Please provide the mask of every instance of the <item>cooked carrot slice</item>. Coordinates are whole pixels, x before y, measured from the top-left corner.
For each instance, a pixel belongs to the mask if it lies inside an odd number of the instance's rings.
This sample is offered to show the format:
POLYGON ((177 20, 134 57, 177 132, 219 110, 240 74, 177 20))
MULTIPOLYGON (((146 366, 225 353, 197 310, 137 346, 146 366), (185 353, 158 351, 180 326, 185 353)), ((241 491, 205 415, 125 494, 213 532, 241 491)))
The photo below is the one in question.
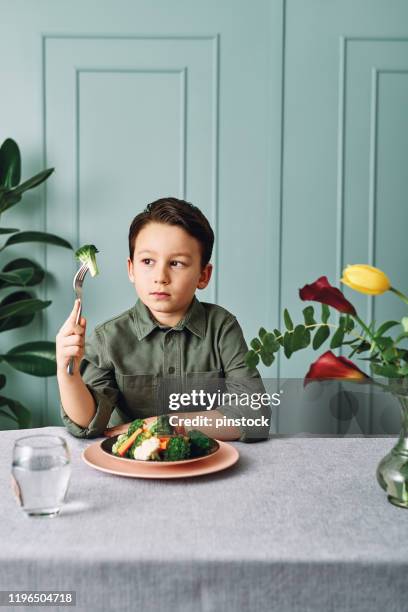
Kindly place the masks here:
POLYGON ((142 432, 142 428, 138 428, 138 429, 134 431, 132 435, 126 440, 124 441, 117 451, 120 456, 123 456, 127 451, 133 443, 138 435, 142 432))

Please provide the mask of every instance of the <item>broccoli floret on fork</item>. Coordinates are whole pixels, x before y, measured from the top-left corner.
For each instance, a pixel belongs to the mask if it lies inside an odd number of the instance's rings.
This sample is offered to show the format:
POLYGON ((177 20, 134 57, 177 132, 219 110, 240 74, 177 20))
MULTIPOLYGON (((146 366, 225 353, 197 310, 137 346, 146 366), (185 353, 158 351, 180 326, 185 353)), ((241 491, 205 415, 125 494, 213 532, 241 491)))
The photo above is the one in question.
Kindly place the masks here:
POLYGON ((92 277, 96 276, 99 272, 96 261, 96 253, 99 252, 95 245, 87 244, 80 247, 75 253, 75 257, 83 264, 87 264, 90 273, 92 277))

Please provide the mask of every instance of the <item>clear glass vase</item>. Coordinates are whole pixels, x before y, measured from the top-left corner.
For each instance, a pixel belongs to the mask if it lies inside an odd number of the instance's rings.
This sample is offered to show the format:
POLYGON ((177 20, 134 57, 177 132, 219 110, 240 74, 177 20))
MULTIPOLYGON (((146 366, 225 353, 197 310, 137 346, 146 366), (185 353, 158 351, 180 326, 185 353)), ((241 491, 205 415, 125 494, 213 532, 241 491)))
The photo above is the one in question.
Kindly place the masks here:
POLYGON ((378 482, 387 494, 388 500, 393 504, 400 507, 408 509, 408 393, 403 393, 393 392, 393 394, 399 401, 401 412, 401 429, 398 441, 388 454, 379 463, 376 474, 378 482))

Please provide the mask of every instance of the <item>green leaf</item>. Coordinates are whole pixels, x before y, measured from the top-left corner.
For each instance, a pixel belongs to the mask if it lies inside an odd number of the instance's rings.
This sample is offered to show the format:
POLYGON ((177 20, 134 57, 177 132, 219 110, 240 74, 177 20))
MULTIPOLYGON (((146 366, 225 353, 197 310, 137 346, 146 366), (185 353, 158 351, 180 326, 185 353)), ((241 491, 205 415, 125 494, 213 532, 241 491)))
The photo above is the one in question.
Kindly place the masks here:
MULTIPOLYGON (((27 268, 31 269, 32 273, 30 280, 26 282, 26 286, 33 286, 39 284, 45 278, 45 273, 43 269, 40 265, 33 261, 29 259, 25 258, 18 258, 11 261, 6 264, 3 269, 3 272, 7 272, 16 271, 27 268)), ((6 286, 0 280, 0 289, 6 286)))
POLYGON ((387 331, 391 328, 395 326, 400 324, 400 322, 398 321, 387 321, 381 325, 375 333, 375 338, 379 338, 380 337, 387 331))
POLYGON ((324 326, 319 328, 318 328, 313 338, 313 343, 312 345, 314 350, 317 350, 325 341, 330 335, 330 330, 328 326, 324 326))
POLYGON ((21 181, 21 158, 19 148, 16 142, 12 139, 8 138, 3 143, 0 149, 0 184, 8 188, 15 187, 21 181))
POLYGON ((305 324, 306 325, 315 325, 316 323, 315 319, 314 318, 314 307, 310 305, 303 309, 303 313, 305 324))
POLYGON ((15 233, 20 231, 19 229, 11 228, 0 228, 0 235, 5 234, 15 233))
POLYGON ((283 348, 284 346, 284 353, 287 358, 290 358, 293 352, 292 344, 293 340, 293 334, 289 332, 285 332, 283 342, 284 340, 283 348))
POLYGON ((373 363, 371 367, 372 367, 372 370, 375 374, 389 378, 398 378, 399 376, 398 371, 398 367, 390 364, 384 365, 380 365, 373 363))
POLYGON ((13 195, 20 195, 26 191, 33 188, 37 186, 43 182, 54 172, 54 168, 50 168, 42 171, 19 185, 12 190, 13 195))
POLYGON ((398 354, 396 348, 393 346, 391 346, 383 352, 383 356, 384 360, 389 361, 391 361, 397 358, 398 356, 398 354))
POLYGON ((46 341, 37 341, 35 342, 29 342, 15 347, 2 356, 4 360, 15 369, 39 377, 54 376, 56 372, 55 342, 46 341))
POLYGON ((403 366, 398 369, 398 373, 402 376, 407 376, 408 374, 408 365, 404 366, 403 366))
POLYGON ((0 320, 16 315, 25 315, 32 314, 47 307, 51 304, 51 300, 44 301, 34 298, 21 298, 21 292, 16 292, 7 296, 7 302, 5 298, 0 305, 0 320))
POLYGON ((393 339, 389 336, 385 337, 383 337, 376 339, 376 343, 380 348, 384 350, 389 348, 393 346, 395 344, 394 343, 393 339))
POLYGON ((283 336, 281 332, 277 329, 274 329, 274 332, 276 340, 282 347, 283 345, 283 336))
POLYGON ((401 324, 404 330, 404 332, 408 332, 408 317, 403 317, 401 320, 401 324))
POLYGON ((251 350, 246 353, 245 358, 245 362, 246 366, 250 369, 255 369, 259 362, 259 355, 252 350, 251 350))
POLYGON ((353 318, 348 314, 346 316, 346 332, 349 333, 353 330, 355 325, 354 322, 353 318))
POLYGON ((258 335, 261 341, 263 342, 263 338, 266 334, 267 332, 262 326, 259 330, 258 335))
POLYGON ((330 316, 330 311, 329 307, 325 304, 322 304, 321 314, 321 318, 323 323, 327 323, 330 316))
POLYGON ((300 324, 295 327, 293 334, 292 346, 292 350, 293 352, 301 349, 304 348, 304 335, 306 331, 306 327, 302 324, 300 324))
POLYGON ((7 416, 11 416, 19 425, 19 429, 24 429, 30 427, 31 421, 31 415, 29 410, 19 402, 12 399, 4 396, 0 396, 0 407, 8 407, 11 412, 11 415, 7 414, 7 412, 1 411, 7 416))
POLYGON ((263 344, 267 352, 275 352, 279 350, 280 346, 280 344, 276 339, 273 333, 268 333, 263 337, 263 344))
POLYGON ((17 234, 12 235, 6 242, 0 250, 12 245, 19 244, 27 242, 40 242, 50 244, 67 248, 72 249, 71 244, 64 239, 57 236, 56 235, 43 232, 31 231, 24 231, 17 234))
POLYGON ((371 347, 370 343, 369 343, 365 340, 364 340, 361 342, 356 346, 354 348, 352 352, 349 356, 350 359, 354 354, 355 353, 362 354, 360 353, 368 351, 371 347))
POLYGON ((287 330, 292 331, 294 328, 294 326, 291 318, 287 309, 285 308, 283 313, 284 317, 285 327, 286 325, 287 330))
POLYGON ((343 328, 339 326, 332 337, 330 345, 331 350, 332 349, 337 348, 341 346, 344 338, 344 332, 343 328))
POLYGON ((33 268, 23 268, 12 272, 0 272, 0 288, 7 286, 25 286, 32 277, 33 275, 33 268))
POLYGON ((259 339, 257 338, 255 338, 251 340, 250 345, 255 351, 259 351, 261 349, 262 345, 259 339))
POLYGON ((275 358, 273 354, 265 349, 265 347, 262 347, 260 354, 261 358, 262 361, 265 366, 271 366, 275 358))
POLYGON ((404 349, 402 349, 398 348, 398 354, 400 358, 407 362, 408 362, 408 350, 404 349))
MULTIPOLYGON (((0 320, 0 332, 6 331, 27 325, 33 321, 34 317, 34 313, 30 314, 22 315, 13 315, 0 320)), ((5 306, 9 304, 13 304, 17 301, 21 301, 25 300, 32 299, 32 297, 29 292, 23 291, 17 291, 19 292, 14 292, 5 297, 0 303, 0 307, 5 306)))
POLYGON ((10 208, 17 203, 22 199, 22 195, 15 195, 14 196, 13 191, 10 190, 5 193, 1 194, 0 195, 0 212, 2 212, 10 208))

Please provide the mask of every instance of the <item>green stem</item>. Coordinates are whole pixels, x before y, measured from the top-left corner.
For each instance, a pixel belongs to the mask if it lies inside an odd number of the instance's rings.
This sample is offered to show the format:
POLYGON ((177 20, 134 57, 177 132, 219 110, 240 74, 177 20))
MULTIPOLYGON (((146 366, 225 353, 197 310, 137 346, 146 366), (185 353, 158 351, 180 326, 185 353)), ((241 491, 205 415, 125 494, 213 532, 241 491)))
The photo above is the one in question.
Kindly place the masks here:
MULTIPOLYGON (((337 329, 339 328, 339 326, 334 324, 324 323, 317 323, 315 324, 305 325, 305 328, 308 329, 325 326, 330 327, 337 329)), ((352 331, 347 333, 354 335, 357 338, 364 341, 364 337, 361 336, 353 330, 350 330, 352 331)), ((284 337, 284 334, 279 335, 281 336, 276 336, 276 340, 278 340, 284 337)), ((294 329, 292 330, 288 330, 287 329, 288 333, 293 333, 294 329)))
POLYGON ((381 355, 384 362, 388 364, 388 361, 384 356, 381 348, 377 343, 374 336, 371 331, 366 325, 360 318, 357 314, 356 315, 352 315, 361 326, 364 331, 365 331, 367 335, 371 340, 371 346, 370 353, 375 348, 378 350, 381 355))
POLYGON ((407 304, 408 304, 408 297, 398 290, 392 287, 391 286, 389 290, 396 294, 399 297, 407 304))

